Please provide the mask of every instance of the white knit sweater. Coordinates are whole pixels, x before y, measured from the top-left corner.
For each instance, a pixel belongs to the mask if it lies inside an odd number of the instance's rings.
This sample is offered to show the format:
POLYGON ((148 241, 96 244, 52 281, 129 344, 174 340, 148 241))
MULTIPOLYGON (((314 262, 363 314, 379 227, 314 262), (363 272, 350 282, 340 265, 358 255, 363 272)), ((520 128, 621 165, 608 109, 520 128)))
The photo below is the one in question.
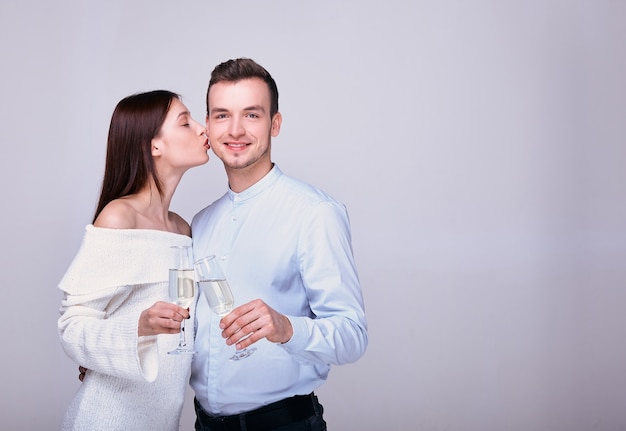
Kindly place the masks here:
MULTIPOLYGON (((89 369, 60 426, 60 430, 116 430, 177 431, 187 382, 189 378, 191 355, 168 355, 167 351, 174 349, 178 342, 179 335, 137 336, 139 314, 157 301, 169 301, 167 287, 170 246, 192 244, 189 237, 168 232, 149 230, 122 230, 98 228, 88 224, 81 247, 59 286, 64 292, 58 328, 62 346, 70 358, 89 369)), ((193 318, 187 321, 188 343, 193 344, 193 318)))

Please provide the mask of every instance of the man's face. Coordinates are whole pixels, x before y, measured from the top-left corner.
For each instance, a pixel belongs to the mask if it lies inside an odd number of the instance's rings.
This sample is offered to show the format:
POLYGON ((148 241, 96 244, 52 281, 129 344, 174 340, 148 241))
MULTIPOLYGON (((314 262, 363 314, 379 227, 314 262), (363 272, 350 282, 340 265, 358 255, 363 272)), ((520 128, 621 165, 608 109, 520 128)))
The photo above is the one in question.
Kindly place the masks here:
POLYGON ((280 130, 281 118, 280 113, 276 113, 272 119, 270 115, 270 97, 269 90, 265 82, 258 78, 252 78, 234 82, 221 82, 214 85, 209 89, 208 100, 209 113, 206 120, 207 132, 213 151, 223 162, 227 171, 244 170, 254 171, 258 170, 267 172, 271 167, 270 149, 271 145, 271 137, 277 136, 280 130))

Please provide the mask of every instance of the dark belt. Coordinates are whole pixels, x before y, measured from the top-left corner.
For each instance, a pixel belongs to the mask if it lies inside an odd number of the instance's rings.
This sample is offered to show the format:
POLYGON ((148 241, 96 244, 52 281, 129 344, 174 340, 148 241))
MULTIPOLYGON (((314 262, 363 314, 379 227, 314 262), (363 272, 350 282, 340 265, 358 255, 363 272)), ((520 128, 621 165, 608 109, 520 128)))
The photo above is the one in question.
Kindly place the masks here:
POLYGON ((208 425, 211 429, 229 431, 241 429, 241 424, 245 422, 245 426, 248 431, 262 431, 269 430, 303 420, 315 415, 314 400, 317 397, 312 393, 308 395, 298 395, 275 402, 251 411, 229 416, 212 416, 206 413, 194 397, 194 401, 196 413, 201 423, 208 425))

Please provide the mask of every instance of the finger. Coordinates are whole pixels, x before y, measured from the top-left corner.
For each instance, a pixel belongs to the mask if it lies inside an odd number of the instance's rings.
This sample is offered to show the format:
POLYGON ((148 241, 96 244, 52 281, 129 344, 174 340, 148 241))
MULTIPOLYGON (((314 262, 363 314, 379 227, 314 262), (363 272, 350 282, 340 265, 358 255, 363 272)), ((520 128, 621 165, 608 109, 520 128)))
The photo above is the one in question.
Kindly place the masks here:
POLYGON ((189 308, 184 308, 172 303, 157 302, 148 310, 151 315, 158 317, 163 317, 172 318, 176 315, 180 315, 181 319, 184 318, 188 318, 190 314, 189 308))
POLYGON ((225 336, 227 345, 231 345, 235 344, 250 335, 242 330, 240 330, 228 337, 226 337, 225 336))
POLYGON ((229 325, 223 329, 222 334, 223 338, 228 338, 233 337, 236 333, 240 337, 244 336, 251 332, 251 328, 250 324, 259 318, 249 313, 240 317, 235 320, 229 325), (239 334, 238 334, 241 330, 245 331, 239 334))
POLYGON ((180 316, 175 319, 162 319, 159 323, 161 327, 161 331, 165 331, 167 333, 171 334, 179 332, 181 329, 183 318, 182 320, 180 316))
POLYGON ((253 335, 250 335, 249 337, 237 340, 235 343, 230 343, 231 345, 234 344, 237 350, 241 350, 247 347, 255 341, 255 340, 252 339, 253 335))
POLYGON ((165 317, 161 318, 155 318, 150 321, 150 329, 153 334, 175 334, 180 332, 182 319, 180 317, 173 319, 165 317))
POLYGON ((262 319, 256 319, 235 332, 227 338, 227 344, 229 345, 236 344, 238 349, 246 347, 267 336, 267 331, 262 324, 262 319))
POLYGON ((85 375, 85 374, 87 370, 85 367, 81 366, 79 366, 79 377, 78 375, 79 381, 83 382, 85 375))
POLYGON ((228 337, 232 335, 241 329, 245 328, 250 333, 257 330, 262 326, 262 322, 271 318, 272 309, 267 306, 263 301, 257 299, 245 304, 237 309, 237 313, 233 311, 232 315, 225 316, 231 321, 223 321, 224 325, 220 325, 221 329, 224 329, 228 337))
POLYGON ((159 320, 164 319, 171 320, 179 323, 186 319, 190 317, 189 311, 184 308, 176 306, 176 308, 172 309, 164 309, 156 316, 159 320))
POLYGON ((189 308, 187 308, 179 307, 177 310, 177 314, 181 317, 181 321, 184 319, 189 319, 190 317, 190 313, 189 308))
POLYGON ((174 310, 173 316, 177 316, 176 319, 177 321, 181 321, 184 319, 188 319, 190 316, 189 308, 185 308, 176 306, 178 307, 174 310))
POLYGON ((220 320, 220 328, 224 329, 232 325, 236 321, 254 310, 258 307, 264 304, 260 299, 256 299, 233 309, 231 312, 220 320))

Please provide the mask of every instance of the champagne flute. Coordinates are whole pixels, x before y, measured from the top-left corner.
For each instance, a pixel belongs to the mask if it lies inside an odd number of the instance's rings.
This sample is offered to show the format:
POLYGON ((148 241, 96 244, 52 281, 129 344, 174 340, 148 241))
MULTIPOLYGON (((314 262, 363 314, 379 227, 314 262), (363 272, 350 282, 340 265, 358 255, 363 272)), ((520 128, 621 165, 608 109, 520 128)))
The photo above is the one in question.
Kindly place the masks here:
MULTIPOLYGON (((171 300, 176 304, 184 308, 189 308, 193 303, 195 296, 195 290, 192 251, 191 246, 171 246, 172 254, 172 260, 169 271, 169 295, 171 300)), ((185 323, 187 319, 182 320, 178 347, 174 350, 167 352, 170 354, 181 355, 194 354, 194 350, 188 347, 186 339, 185 323)))
MULTIPOLYGON (((194 266, 196 273, 196 278, 199 288, 202 290, 211 310, 221 318, 231 312, 234 307, 234 298, 228 282, 214 255, 203 258, 195 262, 194 266)), ((255 348, 237 350, 230 360, 235 361, 240 360, 249 356, 257 349, 255 348)))

